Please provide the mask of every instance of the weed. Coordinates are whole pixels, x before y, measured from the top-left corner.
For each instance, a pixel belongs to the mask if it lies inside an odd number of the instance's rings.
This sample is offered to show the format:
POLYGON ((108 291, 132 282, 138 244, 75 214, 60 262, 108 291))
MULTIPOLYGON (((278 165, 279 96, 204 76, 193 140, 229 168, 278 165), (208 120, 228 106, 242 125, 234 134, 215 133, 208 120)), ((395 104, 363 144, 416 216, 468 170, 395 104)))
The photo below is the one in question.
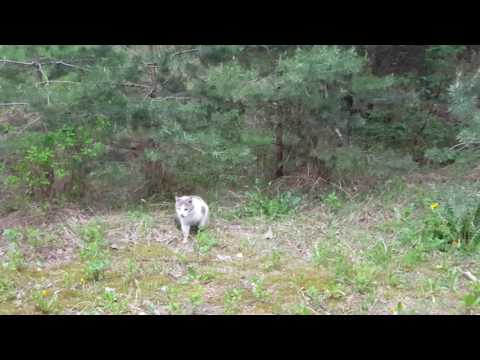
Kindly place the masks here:
POLYGON ((346 296, 346 291, 343 284, 336 282, 330 282, 332 283, 328 283, 324 291, 325 297, 338 300, 341 299, 346 296))
POLYGON ((252 292, 254 296, 257 300, 261 302, 265 302, 269 301, 271 297, 269 293, 267 291, 265 287, 264 280, 257 277, 253 277, 252 279, 251 277, 252 292))
POLYGON ((324 201, 327 206, 334 212, 336 212, 341 209, 342 205, 342 204, 336 193, 337 192, 331 192, 325 197, 324 201))
POLYGON ((392 252, 391 248, 386 245, 384 241, 377 243, 373 248, 369 250, 367 254, 367 258, 375 264, 378 265, 384 265, 390 263, 392 259, 392 252))
POLYGON ((140 272, 140 267, 137 262, 133 259, 128 259, 126 272, 125 277, 125 281, 126 283, 130 283, 134 281, 139 276, 140 272))
POLYGON ((472 285, 470 290, 468 294, 463 297, 462 301, 467 310, 468 311, 472 311, 472 310, 480 305, 480 282, 474 282, 472 285))
POLYGON ((404 256, 403 257, 403 262, 406 268, 411 269, 417 265, 425 261, 426 258, 424 252, 421 248, 415 248, 408 250, 404 256))
POLYGON ((128 312, 128 301, 125 299, 120 299, 120 298, 115 289, 106 287, 102 295, 102 308, 108 312, 112 314, 123 314, 128 312))
POLYGON ((8 243, 7 257, 8 259, 7 266, 10 270, 19 271, 23 270, 26 266, 24 255, 20 246, 19 242, 23 237, 22 233, 16 229, 4 229, 3 235, 9 244, 8 243))
POLYGON ((244 293, 244 289, 242 289, 237 288, 227 289, 224 295, 224 313, 227 314, 235 314, 239 312, 240 310, 239 305, 244 293))
POLYGON ((367 264, 363 264, 355 267, 355 274, 353 280, 354 285, 357 290, 361 293, 366 293, 374 289, 374 282, 375 278, 379 271, 377 267, 373 265, 374 266, 367 264))
POLYGON ((298 208, 302 200, 302 197, 290 191, 281 193, 273 197, 268 196, 266 193, 257 188, 257 190, 252 192, 247 192, 248 201, 240 215, 251 217, 263 216, 272 219, 277 219, 290 214, 298 208))
POLYGON ((292 311, 293 313, 293 315, 313 315, 312 311, 304 304, 298 304, 294 306, 292 311))
POLYGON ((63 276, 63 286, 66 288, 70 288, 74 283, 74 275, 69 272, 65 272, 63 276))
POLYGON ((400 274, 401 273, 394 272, 390 272, 387 277, 386 282, 390 287, 395 288, 400 288, 403 286, 404 282, 400 274))
POLYGON ((269 272, 275 270, 280 270, 281 268, 281 259, 282 253, 277 250, 273 249, 271 254, 264 267, 265 271, 269 272))
POLYGON ((34 302, 36 308, 40 311, 45 314, 53 314, 57 312, 59 307, 58 298, 57 294, 55 293, 52 294, 51 290, 46 289, 44 290, 40 290, 34 291, 32 295, 32 299, 34 302))
POLYGON ((1 278, 0 276, 0 303, 5 301, 9 301, 15 299, 16 295, 16 286, 14 282, 6 276, 2 276, 1 278))
POLYGON ((86 279, 97 281, 104 277, 104 274, 110 263, 109 257, 106 248, 103 230, 99 224, 92 223, 82 228, 81 235, 84 242, 83 247, 80 253, 80 257, 84 263, 84 271, 86 279))
POLYGON ((212 248, 218 245, 218 241, 209 231, 205 230, 200 230, 196 237, 196 244, 197 242, 198 249, 201 254, 205 254, 209 252, 212 248))
POLYGON ((203 302, 203 297, 204 289, 200 286, 198 286, 195 290, 194 292, 189 295, 189 303, 191 304, 192 308, 192 312, 195 313, 197 312, 199 307, 203 302))
POLYGON ((168 301, 167 308, 170 314, 182 314, 183 312, 183 307, 178 298, 179 296, 179 291, 177 287, 172 287, 168 286, 167 288, 166 286, 166 294, 168 301))

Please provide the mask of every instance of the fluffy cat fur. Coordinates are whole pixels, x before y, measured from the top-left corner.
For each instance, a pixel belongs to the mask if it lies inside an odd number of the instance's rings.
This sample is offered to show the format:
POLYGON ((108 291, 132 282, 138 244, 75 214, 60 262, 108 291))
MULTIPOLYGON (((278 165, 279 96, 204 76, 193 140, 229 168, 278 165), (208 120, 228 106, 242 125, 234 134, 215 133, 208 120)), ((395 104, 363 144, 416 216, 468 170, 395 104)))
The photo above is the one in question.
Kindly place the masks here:
POLYGON ((176 209, 175 223, 177 228, 181 229, 183 236, 183 243, 188 242, 188 237, 191 231, 196 234, 200 228, 204 228, 208 224, 209 214, 209 210, 208 206, 204 200, 198 196, 192 195, 194 196, 187 196, 175 197, 176 203, 175 205, 176 209))

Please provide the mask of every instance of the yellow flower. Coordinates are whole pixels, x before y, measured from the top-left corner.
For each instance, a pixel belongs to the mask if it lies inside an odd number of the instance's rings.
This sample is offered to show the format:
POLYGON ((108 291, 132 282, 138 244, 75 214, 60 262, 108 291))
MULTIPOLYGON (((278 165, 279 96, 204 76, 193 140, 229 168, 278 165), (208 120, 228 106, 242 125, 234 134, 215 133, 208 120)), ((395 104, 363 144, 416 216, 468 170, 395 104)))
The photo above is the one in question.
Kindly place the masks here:
POLYGON ((48 296, 49 292, 48 290, 43 290, 41 293, 42 296, 44 297, 48 296))
POLYGON ((439 204, 435 202, 436 203, 432 203, 430 207, 431 207, 432 210, 438 207, 439 205, 439 204))

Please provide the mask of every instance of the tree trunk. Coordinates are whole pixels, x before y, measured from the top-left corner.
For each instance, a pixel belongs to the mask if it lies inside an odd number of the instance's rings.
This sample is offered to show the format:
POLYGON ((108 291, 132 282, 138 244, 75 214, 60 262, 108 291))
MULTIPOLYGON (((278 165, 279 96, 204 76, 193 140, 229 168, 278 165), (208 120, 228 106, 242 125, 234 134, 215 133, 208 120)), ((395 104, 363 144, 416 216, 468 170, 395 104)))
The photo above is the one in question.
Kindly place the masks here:
POLYGON ((283 132, 283 125, 281 121, 279 121, 276 127, 276 163, 277 161, 276 168, 275 177, 278 178, 284 176, 284 162, 283 164, 284 157, 284 153, 283 132))

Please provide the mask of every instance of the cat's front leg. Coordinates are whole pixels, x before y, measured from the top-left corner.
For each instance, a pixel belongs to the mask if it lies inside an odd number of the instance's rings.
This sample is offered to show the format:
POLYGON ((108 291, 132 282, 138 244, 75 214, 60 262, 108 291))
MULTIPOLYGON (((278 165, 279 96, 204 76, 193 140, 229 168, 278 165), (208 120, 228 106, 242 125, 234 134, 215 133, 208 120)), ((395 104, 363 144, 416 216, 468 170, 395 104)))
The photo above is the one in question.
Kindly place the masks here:
POLYGON ((183 239, 183 243, 187 243, 188 242, 188 238, 190 230, 190 226, 182 224, 182 229, 183 239))

